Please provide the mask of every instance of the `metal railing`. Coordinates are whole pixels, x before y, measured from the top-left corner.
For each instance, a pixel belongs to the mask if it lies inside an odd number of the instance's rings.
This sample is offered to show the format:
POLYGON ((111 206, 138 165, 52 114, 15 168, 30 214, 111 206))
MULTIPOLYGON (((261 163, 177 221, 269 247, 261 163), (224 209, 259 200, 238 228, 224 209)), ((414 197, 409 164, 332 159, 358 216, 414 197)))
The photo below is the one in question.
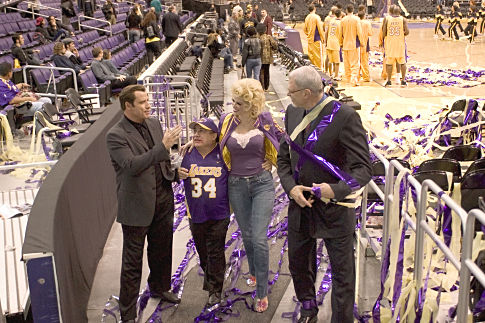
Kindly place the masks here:
POLYGON ((485 225, 485 213, 478 209, 473 209, 468 214, 465 227, 465 232, 462 243, 462 247, 461 264, 458 302, 457 313, 457 322, 467 322, 470 286, 470 278, 472 273, 482 286, 485 286, 485 273, 473 262, 472 253, 473 240, 475 233, 475 219, 479 221, 483 225, 485 225))
MULTIPOLYGON (((414 278, 416 282, 417 296, 421 287, 423 267, 423 263, 424 251, 423 247, 425 234, 429 235, 432 240, 445 256, 459 272, 461 268, 460 261, 460 256, 456 257, 445 243, 427 223, 426 218, 426 211, 428 204, 428 191, 430 190, 435 194, 453 211, 459 216, 464 229, 467 217, 467 213, 448 195, 442 192, 444 191, 433 181, 429 179, 423 181, 422 185, 420 202, 418 204, 416 230, 414 270, 414 278)), ((462 289, 461 284, 459 289, 462 289)))
MULTIPOLYGON (((51 75, 50 80, 52 79, 53 86, 54 90, 54 94, 47 93, 43 93, 42 96, 53 97, 57 100, 57 98, 61 97, 62 98, 66 98, 66 95, 58 94, 57 93, 57 88, 53 71, 55 70, 71 72, 73 77, 74 87, 75 90, 78 91, 77 76, 77 75, 74 69, 61 67, 49 66, 25 65, 22 70, 23 75, 23 79, 25 83, 28 83, 27 78, 27 70, 30 69, 46 69, 51 71, 51 75)), ((48 86, 47 91, 49 87, 50 86, 48 86)))
POLYGON ((102 31, 107 32, 109 32, 110 36, 112 36, 112 26, 110 22, 104 19, 101 19, 83 15, 78 15, 78 30, 80 31, 82 30, 81 27, 89 28, 90 29, 102 31), (104 23, 107 23, 109 27, 109 29, 105 29, 87 25, 83 24, 81 24, 81 18, 92 20, 100 21, 104 23))

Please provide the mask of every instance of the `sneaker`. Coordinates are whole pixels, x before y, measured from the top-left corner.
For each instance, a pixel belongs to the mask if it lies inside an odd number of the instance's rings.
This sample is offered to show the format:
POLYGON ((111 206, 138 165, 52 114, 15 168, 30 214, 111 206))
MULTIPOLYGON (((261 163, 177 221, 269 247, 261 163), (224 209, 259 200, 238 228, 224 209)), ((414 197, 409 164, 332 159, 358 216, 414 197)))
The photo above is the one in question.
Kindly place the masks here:
POLYGON ((407 82, 404 80, 401 81, 401 86, 407 86, 407 82))
POLYGON ((433 38, 437 39, 439 37, 436 33, 433 37, 433 38))
POLYGON ((387 87, 392 85, 391 81, 387 81, 384 86, 387 87))

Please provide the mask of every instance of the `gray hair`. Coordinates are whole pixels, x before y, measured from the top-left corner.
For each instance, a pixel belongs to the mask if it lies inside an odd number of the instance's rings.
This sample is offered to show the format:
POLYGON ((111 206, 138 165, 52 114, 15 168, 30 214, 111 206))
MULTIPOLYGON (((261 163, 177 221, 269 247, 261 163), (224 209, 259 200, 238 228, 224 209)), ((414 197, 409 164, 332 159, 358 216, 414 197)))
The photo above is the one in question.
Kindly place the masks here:
POLYGON ((320 75, 314 67, 308 66, 305 66, 298 68, 293 71, 289 74, 289 78, 293 80, 296 86, 300 89, 310 89, 314 93, 319 93, 323 91, 322 79, 320 75))

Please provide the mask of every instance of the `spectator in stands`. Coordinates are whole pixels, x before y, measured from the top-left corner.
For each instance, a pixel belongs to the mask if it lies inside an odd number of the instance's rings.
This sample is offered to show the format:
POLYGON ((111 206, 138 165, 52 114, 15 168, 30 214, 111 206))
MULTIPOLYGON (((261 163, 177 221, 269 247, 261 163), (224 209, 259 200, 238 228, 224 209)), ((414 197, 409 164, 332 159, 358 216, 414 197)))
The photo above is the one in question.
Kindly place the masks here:
POLYGON ((153 63, 154 59, 158 58, 161 54, 160 33, 160 29, 156 22, 156 17, 154 12, 149 11, 145 16, 141 24, 141 26, 143 29, 145 37, 145 46, 147 51, 148 61, 149 65, 153 63))
POLYGON ((314 5, 310 4, 308 8, 309 13, 305 19, 304 32, 307 37, 308 45, 308 54, 309 58, 313 65, 323 71, 322 43, 324 35, 322 22, 320 16, 316 13, 316 9, 314 5))
POLYGON ((45 27, 45 21, 43 17, 37 17, 36 20, 36 26, 34 39, 36 40, 41 44, 46 44, 48 43, 52 40, 46 28, 45 27))
POLYGON ((259 79, 262 85, 264 91, 268 91, 270 83, 270 66, 273 62, 273 51, 276 51, 278 49, 278 45, 275 39, 270 35, 266 34, 266 24, 261 23, 256 26, 259 38, 261 45, 261 70, 259 79))
POLYGON ((217 28, 216 32, 210 33, 208 37, 207 44, 212 53, 214 57, 219 57, 224 59, 224 72, 227 73, 236 69, 234 69, 233 61, 234 61, 232 53, 228 45, 229 45, 225 38, 223 34, 223 28, 217 28))
POLYGON ((258 21, 253 18, 252 17, 252 11, 250 10, 246 10, 245 16, 240 20, 240 35, 241 35, 239 47, 240 52, 242 53, 243 44, 248 36, 247 35, 247 29, 250 27, 256 28, 254 27, 257 25, 258 21))
POLYGON ((352 86, 358 86, 359 64, 359 55, 358 48, 363 38, 362 35, 362 31, 360 21, 353 13, 354 7, 350 4, 346 7, 347 15, 342 20, 342 31, 343 43, 342 48, 344 64, 344 80, 351 83, 352 86), (356 38, 358 38, 359 44, 357 44, 356 38))
POLYGON ((130 74, 125 72, 121 72, 115 65, 111 59, 112 58, 111 53, 111 51, 107 49, 106 49, 104 50, 103 51, 103 60, 101 61, 113 74, 117 75, 121 75, 130 76, 130 74))
POLYGON ((183 27, 181 23, 179 15, 175 11, 175 6, 171 5, 168 10, 163 16, 162 23, 162 29, 165 36, 165 43, 166 47, 170 46, 177 38, 182 31, 183 27))
MULTIPOLYGON (((59 67, 70 68, 74 70, 75 70, 76 74, 81 74, 86 71, 85 70, 85 66, 83 65, 74 64, 66 55, 65 57, 66 49, 64 43, 60 42, 58 42, 54 44, 52 60, 55 65, 55 66, 59 67)), ((63 74, 66 71, 62 71, 63 74)))
MULTIPOLYGON (((22 116, 27 117, 34 116, 36 111, 40 111, 45 103, 51 103, 51 99, 44 97, 37 97, 34 93, 30 92, 30 85, 24 83, 20 83, 16 85, 11 81, 13 75, 12 64, 3 61, 0 65, 0 109, 4 109, 7 105, 11 105, 15 107, 15 119, 21 118, 22 116)), ((36 133, 42 128, 40 124, 36 122, 36 133)))
POLYGON ((123 89, 120 95, 120 105, 124 115, 109 131, 106 138, 108 149, 116 175, 118 208, 117 221, 121 224, 123 235, 123 244, 119 301, 119 305, 122 323, 133 323, 137 321, 137 302, 140 288, 145 240, 148 240, 147 254, 150 271, 148 278, 150 296, 172 303, 181 303, 176 294, 169 292, 171 279, 174 207, 174 197, 171 183, 179 180, 176 173, 170 166, 170 149, 178 141, 182 128, 178 126, 163 132, 158 120, 150 117, 150 106, 144 85, 133 85, 123 89))
POLYGON ((83 66, 82 69, 85 69, 86 67, 80 57, 80 55, 76 47, 75 46, 74 40, 70 38, 64 38, 63 42, 66 48, 65 54, 64 55, 71 60, 72 63, 78 65, 83 66))
POLYGON ((102 11, 106 20, 112 25, 116 24, 117 21, 116 16, 116 9, 113 3, 112 4, 112 0, 107 0, 105 4, 102 7, 102 11))
POLYGON ((240 36, 240 28, 238 20, 238 13, 234 10, 228 24, 228 39, 230 44, 230 48, 233 55, 237 55, 238 53, 238 44, 240 36))
POLYGON ((141 37, 142 30, 141 29, 142 16, 138 5, 135 5, 131 11, 127 18, 128 38, 132 43, 138 41, 141 37))
POLYGON ((86 16, 93 17, 94 12, 96 9, 96 0, 80 0, 81 6, 79 6, 83 8, 84 15, 86 16))
POLYGON ((360 68, 359 79, 360 77, 360 73, 362 74, 362 78, 364 82, 370 82, 369 63, 370 40, 370 36, 372 36, 372 28, 371 24, 369 20, 365 19, 365 15, 364 11, 359 11, 358 16, 361 20, 362 38, 360 41, 360 68))
POLYGON ((272 36, 272 32, 273 22, 272 18, 268 14, 266 10, 264 9, 262 10, 261 11, 261 18, 259 21, 260 23, 265 25, 266 27, 266 34, 272 36))
POLYGON ((259 81, 261 66, 261 43, 257 35, 255 27, 248 27, 247 32, 248 38, 244 42, 242 53, 242 67, 246 69, 246 73, 248 78, 254 77, 253 78, 259 81))
POLYGON ((71 36, 74 36, 74 33, 72 31, 72 27, 71 25, 71 29, 67 26, 61 23, 57 22, 55 17, 53 16, 49 16, 48 19, 48 25, 47 30, 50 36, 52 41, 58 41, 59 39, 71 36))
POLYGON ((255 4, 252 10, 252 16, 251 14, 252 18, 253 18, 259 22, 260 20, 261 22, 261 13, 259 7, 259 5, 257 4, 255 4))
POLYGON ((68 26, 71 26, 71 18, 76 17, 76 13, 74 9, 74 4, 73 6, 72 0, 62 0, 61 3, 61 11, 62 15, 61 20, 62 23, 68 26))
POLYGON ((206 45, 210 50, 213 56, 213 57, 217 57, 220 51, 224 46, 224 42, 221 35, 217 32, 213 30, 209 30, 206 45))
POLYGON ((111 71, 106 65, 102 63, 103 55, 103 50, 99 47, 94 47, 92 50, 93 60, 91 64, 91 69, 99 83, 103 83, 108 80, 111 81, 112 88, 123 88, 127 86, 132 84, 136 84, 136 78, 132 76, 128 76, 121 74, 116 74, 111 71))
POLYGON ((162 10, 162 6, 160 0, 152 0, 150 3, 150 7, 152 7, 155 9, 156 19, 158 23, 160 21, 160 17, 162 10))
POLYGON ((30 65, 42 65, 41 61, 36 54, 40 52, 40 50, 36 49, 35 50, 31 49, 23 49, 22 47, 24 44, 24 38, 22 34, 15 33, 12 37, 14 43, 11 49, 11 53, 14 59, 17 59, 19 66, 30 65))

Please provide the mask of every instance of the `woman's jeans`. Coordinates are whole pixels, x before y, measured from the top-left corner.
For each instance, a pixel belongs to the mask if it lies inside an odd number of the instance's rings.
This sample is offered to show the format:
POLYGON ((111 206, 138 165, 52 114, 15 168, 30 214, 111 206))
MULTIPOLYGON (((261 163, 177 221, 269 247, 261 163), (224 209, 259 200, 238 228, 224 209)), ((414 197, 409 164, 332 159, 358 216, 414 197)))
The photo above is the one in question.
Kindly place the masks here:
POLYGON ((129 39, 131 43, 137 42, 141 37, 141 30, 139 29, 132 28, 128 30, 128 39, 129 39))
POLYGON ((228 180, 229 192, 229 200, 234 212, 241 231, 249 266, 250 274, 256 277, 257 285, 257 298, 261 299, 267 296, 269 261, 269 249, 267 241, 267 229, 271 218, 275 195, 273 177, 269 171, 264 170, 260 174, 249 177, 242 177, 230 175, 228 180))
POLYGON ((247 78, 251 78, 251 77, 259 81, 261 67, 262 65, 261 60, 260 58, 254 59, 249 59, 249 57, 246 61, 246 70, 247 78))

